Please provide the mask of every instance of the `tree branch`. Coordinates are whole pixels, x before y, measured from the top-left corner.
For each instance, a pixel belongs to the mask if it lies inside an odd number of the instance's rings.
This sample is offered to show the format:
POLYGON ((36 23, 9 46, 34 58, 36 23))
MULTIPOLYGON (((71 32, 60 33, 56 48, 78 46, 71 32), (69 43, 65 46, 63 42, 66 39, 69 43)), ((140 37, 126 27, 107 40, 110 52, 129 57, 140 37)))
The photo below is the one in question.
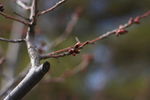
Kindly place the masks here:
POLYGON ((42 79, 45 74, 49 71, 50 65, 48 62, 43 63, 45 64, 36 67, 32 67, 29 71, 27 75, 25 77, 16 87, 17 88, 15 88, 3 99, 6 100, 19 100, 25 96, 38 82, 42 79))
POLYGON ((23 39, 9 39, 1 38, 0 36, 0 41, 8 42, 15 43, 25 42, 25 40, 23 39))
POLYGON ((28 65, 23 71, 19 73, 19 74, 16 78, 15 77, 13 81, 12 79, 12 81, 8 83, 8 85, 0 90, 0 96, 1 98, 5 96, 7 93, 8 95, 8 91, 9 91, 18 83, 22 80, 29 71, 30 67, 28 65))
POLYGON ((5 62, 5 58, 3 57, 1 58, 0 59, 0 65, 1 65, 5 62))
POLYGON ((42 11, 38 13, 38 16, 45 14, 55 9, 67 1, 68 0, 61 0, 58 2, 53 6, 52 7, 42 11))
POLYGON ((76 75, 76 74, 85 70, 93 60, 93 56, 89 54, 86 54, 82 56, 82 60, 81 63, 77 66, 71 69, 64 72, 61 76, 52 78, 51 77, 50 79, 43 81, 47 83, 54 82, 64 82, 65 79, 66 81, 66 79, 76 75))
POLYGON ((37 10, 38 12, 37 7, 37 0, 33 0, 31 6, 30 12, 30 16, 29 19, 31 20, 30 25, 28 28, 27 34, 26 37, 26 42, 28 51, 30 58, 31 64, 34 68, 34 66, 39 66, 40 64, 39 54, 34 43, 36 43, 34 41, 35 29, 37 18, 37 12, 38 14, 37 10))
POLYGON ((147 12, 140 16, 138 16, 134 18, 130 18, 128 22, 123 25, 120 25, 118 28, 108 32, 98 37, 97 37, 94 39, 80 43, 80 42, 77 43, 73 46, 68 47, 57 51, 54 51, 54 52, 42 55, 41 54, 41 59, 53 58, 57 58, 66 56, 71 55, 75 56, 76 54, 80 53, 80 50, 87 45, 92 44, 93 44, 98 41, 106 38, 112 35, 114 35, 118 36, 123 35, 123 34, 128 32, 126 29, 134 24, 139 24, 141 19, 142 19, 150 15, 150 11, 147 11, 147 12))
POLYGON ((62 33, 64 34, 62 34, 51 43, 51 48, 53 48, 60 44, 61 43, 65 40, 70 36, 72 31, 77 23, 81 14, 83 10, 81 7, 77 7, 79 8, 75 9, 74 13, 72 14, 71 18, 66 27, 64 32, 62 33))
POLYGON ((6 18, 9 19, 22 23, 25 25, 28 25, 26 26, 31 25, 29 23, 19 19, 6 14, 4 12, 0 12, 0 16, 1 15, 6 18))
POLYGON ((26 10, 30 10, 30 7, 25 4, 20 0, 17 0, 16 3, 22 8, 26 10))

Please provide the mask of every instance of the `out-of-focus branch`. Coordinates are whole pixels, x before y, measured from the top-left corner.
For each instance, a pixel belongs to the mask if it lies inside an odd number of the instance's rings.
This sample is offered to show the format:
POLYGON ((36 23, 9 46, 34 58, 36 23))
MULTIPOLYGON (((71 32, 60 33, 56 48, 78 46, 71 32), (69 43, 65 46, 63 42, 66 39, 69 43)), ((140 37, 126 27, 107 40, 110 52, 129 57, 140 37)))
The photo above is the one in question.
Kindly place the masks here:
POLYGON ((50 12, 58 7, 67 1, 68 0, 61 0, 58 2, 53 6, 49 8, 38 13, 38 16, 45 14, 49 12, 50 12))
POLYGON ((1 58, 0 59, 0 65, 1 65, 5 62, 5 58, 3 57, 1 58))
POLYGON ((0 36, 0 41, 8 42, 15 43, 25 42, 25 40, 23 39, 9 39, 1 38, 0 36))
POLYGON ((74 76, 78 73, 84 71, 89 65, 92 61, 93 60, 93 56, 89 54, 84 54, 86 55, 83 55, 81 63, 77 66, 72 69, 69 70, 64 72, 61 76, 55 78, 51 78, 48 80, 43 81, 47 83, 48 81, 48 83, 51 82, 64 82, 64 80, 70 77, 74 76))
POLYGON ((20 0, 17 0, 16 3, 22 8, 26 10, 30 10, 32 8, 30 7, 25 4, 20 0))
POLYGON ((41 55, 41 59, 53 58, 57 58, 66 56, 71 55, 75 56, 76 54, 80 53, 80 50, 87 45, 92 44, 93 44, 98 41, 106 38, 112 35, 120 36, 121 35, 128 32, 126 29, 134 24, 139 24, 141 19, 142 19, 150 15, 150 11, 147 11, 147 12, 140 16, 138 16, 134 18, 130 18, 128 22, 123 25, 120 25, 118 28, 108 32, 98 37, 97 37, 94 39, 80 43, 80 42, 77 43, 73 46, 67 47, 67 48, 52 52, 53 53, 44 54, 46 55, 41 55))
POLYGON ((0 12, 0 16, 1 15, 6 18, 9 19, 22 23, 25 25, 29 26, 30 24, 27 22, 14 17, 7 14, 3 12, 0 12))
POLYGON ((77 7, 79 8, 75 9, 75 11, 72 16, 65 29, 65 30, 62 35, 61 35, 57 38, 53 41, 55 42, 52 42, 51 48, 53 48, 60 44, 61 43, 69 37, 76 24, 77 23, 79 18, 81 14, 83 9, 81 7, 77 7))

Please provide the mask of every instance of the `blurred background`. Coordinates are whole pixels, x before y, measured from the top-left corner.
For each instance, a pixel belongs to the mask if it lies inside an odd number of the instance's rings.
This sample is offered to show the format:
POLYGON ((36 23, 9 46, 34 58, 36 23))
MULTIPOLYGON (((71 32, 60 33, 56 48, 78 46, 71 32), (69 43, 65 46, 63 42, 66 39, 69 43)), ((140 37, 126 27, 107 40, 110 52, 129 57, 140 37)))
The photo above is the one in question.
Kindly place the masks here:
MULTIPOLYGON (((118 37, 112 36, 104 40, 99 41, 93 45, 89 45, 84 48, 79 55, 75 56, 68 56, 61 58, 56 59, 54 58, 48 60, 51 64, 51 70, 44 78, 23 100, 150 100, 149 91, 150 93, 150 27, 150 17, 146 17, 148 18, 143 19, 140 24, 133 25, 132 27, 128 28, 128 33, 124 35, 118 37)), ((53 11, 40 17, 37 23, 36 30, 36 43, 40 53, 47 53, 67 47, 73 45, 77 42, 76 39, 77 38, 82 42, 90 40, 116 28, 120 25, 128 22, 129 18, 138 16, 142 14, 150 9, 150 0, 66 0, 68 1, 53 11)), ((7 88, 16 78, 22 72, 29 66, 29 59, 25 43, 19 44, 12 44, 4 42, 0 42, 0 62, 1 60, 0 68, 1 92, 7 89, 7 88)), ((26 27, 20 23, 12 21, 0 16, 0 37, 15 39, 24 37, 26 32, 26 27)), ((19 18, 18 14, 27 18, 30 13, 21 8, 16 4, 15 0, 0 0, 0 3, 3 3, 4 7, 6 13, 19 18)), ((48 8, 54 5, 54 4, 60 0, 39 0, 39 10, 43 10, 48 8)), ((20 0, 29 5, 30 5, 30 0, 20 0)))

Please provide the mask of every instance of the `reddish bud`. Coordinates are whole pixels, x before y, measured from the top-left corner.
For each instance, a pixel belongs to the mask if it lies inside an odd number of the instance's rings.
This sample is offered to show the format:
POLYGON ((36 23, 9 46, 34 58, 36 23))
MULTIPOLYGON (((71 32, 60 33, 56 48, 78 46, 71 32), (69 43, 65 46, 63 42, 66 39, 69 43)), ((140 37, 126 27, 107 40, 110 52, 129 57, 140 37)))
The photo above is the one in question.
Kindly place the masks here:
POLYGON ((79 48, 81 44, 79 43, 81 42, 77 42, 75 45, 75 48, 79 48))
POLYGON ((75 53, 74 52, 74 49, 69 49, 68 53, 69 52, 71 54, 75 53))
POLYGON ((134 23, 134 19, 132 18, 130 18, 128 24, 133 24, 134 23))
POLYGON ((122 28, 118 29, 116 32, 116 36, 118 36, 123 34, 127 32, 128 32, 128 31, 122 28))
POLYGON ((141 17, 137 16, 139 17, 134 18, 134 23, 139 24, 140 22, 141 17))

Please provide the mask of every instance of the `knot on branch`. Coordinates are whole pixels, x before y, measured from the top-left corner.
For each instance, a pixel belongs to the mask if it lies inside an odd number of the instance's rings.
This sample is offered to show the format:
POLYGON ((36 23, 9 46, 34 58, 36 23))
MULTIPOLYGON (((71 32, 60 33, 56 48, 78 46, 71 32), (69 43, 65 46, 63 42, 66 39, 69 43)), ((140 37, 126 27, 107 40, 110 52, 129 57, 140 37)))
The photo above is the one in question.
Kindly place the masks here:
POLYGON ((115 35, 118 36, 128 32, 129 31, 125 30, 126 29, 122 26, 118 26, 120 27, 115 31, 115 35))
POLYGON ((133 23, 138 24, 140 24, 141 17, 139 16, 138 16, 134 18, 130 18, 129 22, 127 23, 131 24, 135 24, 133 23))
POLYGON ((79 42, 75 44, 74 47, 68 50, 69 54, 74 55, 72 56, 77 56, 75 55, 80 53, 80 51, 81 43, 79 42))
POLYGON ((0 3, 0 12, 3 12, 4 11, 4 7, 2 3, 0 3))

